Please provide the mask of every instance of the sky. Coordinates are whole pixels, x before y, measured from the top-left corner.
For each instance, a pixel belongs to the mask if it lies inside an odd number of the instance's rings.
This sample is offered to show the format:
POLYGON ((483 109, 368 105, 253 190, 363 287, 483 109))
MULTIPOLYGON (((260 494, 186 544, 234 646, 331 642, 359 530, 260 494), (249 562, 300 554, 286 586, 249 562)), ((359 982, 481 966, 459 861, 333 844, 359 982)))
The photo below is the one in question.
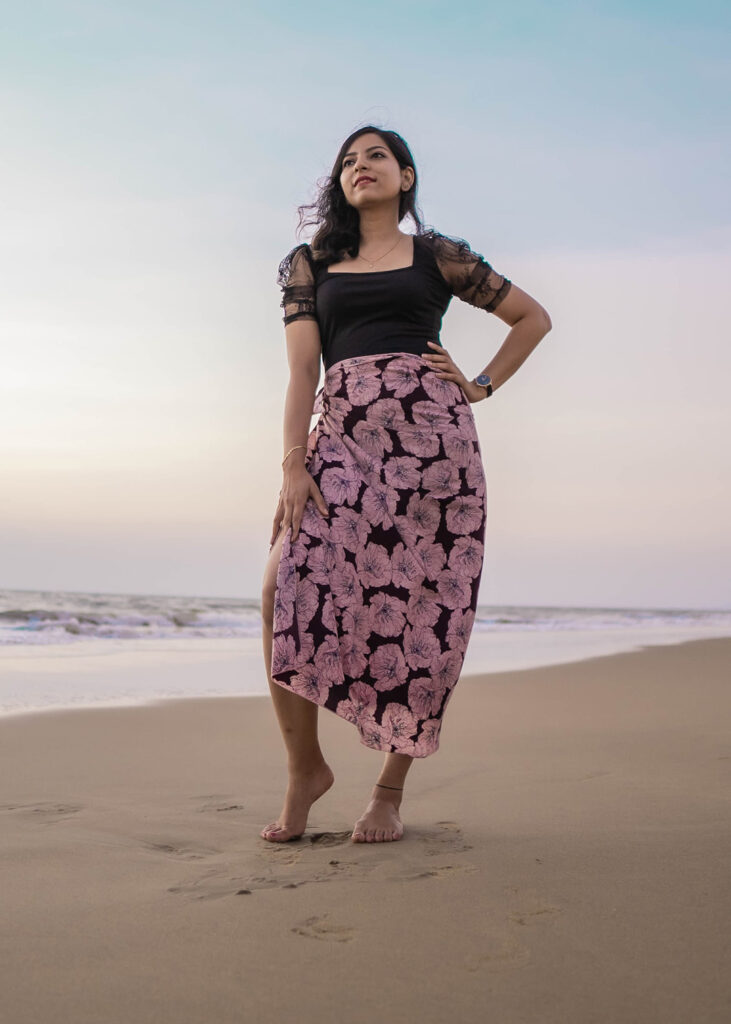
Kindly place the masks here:
MULTIPOLYGON (((729 181, 731 12, 727 4, 629 3, 372 2, 353 8, 333 3, 107 1, 20 4, 6 10, 0 45, 0 179, 4 202, 0 254, 0 588, 259 597, 281 477, 282 423, 288 369, 276 269, 297 241, 297 205, 312 202, 346 135, 366 123, 398 130, 413 151, 420 182, 418 202, 424 222, 469 244, 549 311, 554 328, 491 399, 473 406, 487 478, 488 519, 480 604, 731 609, 731 318, 727 296, 731 264, 729 181)), ((483 369, 510 330, 501 320, 453 298, 440 338, 468 379, 483 369)))

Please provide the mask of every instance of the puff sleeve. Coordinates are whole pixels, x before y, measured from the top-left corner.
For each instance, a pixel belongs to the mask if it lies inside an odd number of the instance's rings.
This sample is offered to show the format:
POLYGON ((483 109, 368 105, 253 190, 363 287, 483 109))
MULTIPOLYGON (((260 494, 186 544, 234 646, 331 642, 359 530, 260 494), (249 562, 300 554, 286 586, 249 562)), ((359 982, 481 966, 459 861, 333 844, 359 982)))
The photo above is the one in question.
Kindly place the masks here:
POLYGON ((433 238, 435 258, 443 277, 449 286, 453 294, 463 301, 489 312, 494 311, 510 291, 511 282, 508 278, 500 274, 478 253, 472 250, 466 241, 435 233, 433 238))
POLYGON ((294 247, 280 263, 277 274, 277 283, 283 291, 280 306, 284 309, 283 321, 285 325, 297 319, 304 318, 317 320, 315 302, 316 286, 309 248, 305 242, 294 247))

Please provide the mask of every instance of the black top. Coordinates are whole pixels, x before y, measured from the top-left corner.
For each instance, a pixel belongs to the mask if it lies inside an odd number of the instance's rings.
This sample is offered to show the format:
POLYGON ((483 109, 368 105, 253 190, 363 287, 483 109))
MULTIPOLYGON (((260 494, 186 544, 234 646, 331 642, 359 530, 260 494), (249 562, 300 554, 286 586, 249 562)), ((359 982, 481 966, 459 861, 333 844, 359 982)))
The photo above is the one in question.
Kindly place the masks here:
POLYGON ((392 270, 355 272, 330 272, 324 262, 315 260, 309 244, 303 243, 294 247, 279 265, 277 281, 283 292, 281 303, 285 325, 297 319, 311 319, 318 322, 325 370, 340 360, 354 356, 395 352, 425 353, 429 339, 439 343, 442 320, 453 295, 474 306, 493 312, 511 288, 510 280, 496 272, 480 254, 471 250, 467 242, 430 230, 420 235, 413 235, 413 262, 411 266, 392 270))

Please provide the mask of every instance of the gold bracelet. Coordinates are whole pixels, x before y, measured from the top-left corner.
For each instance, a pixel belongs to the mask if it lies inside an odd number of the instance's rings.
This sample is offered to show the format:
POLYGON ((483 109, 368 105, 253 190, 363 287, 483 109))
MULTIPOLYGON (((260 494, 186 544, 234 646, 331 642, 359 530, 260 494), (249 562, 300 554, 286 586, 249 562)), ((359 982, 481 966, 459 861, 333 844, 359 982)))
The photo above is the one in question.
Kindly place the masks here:
POLYGON ((286 460, 291 453, 298 448, 305 448, 306 450, 306 445, 295 445, 287 452, 282 462, 282 468, 286 460))

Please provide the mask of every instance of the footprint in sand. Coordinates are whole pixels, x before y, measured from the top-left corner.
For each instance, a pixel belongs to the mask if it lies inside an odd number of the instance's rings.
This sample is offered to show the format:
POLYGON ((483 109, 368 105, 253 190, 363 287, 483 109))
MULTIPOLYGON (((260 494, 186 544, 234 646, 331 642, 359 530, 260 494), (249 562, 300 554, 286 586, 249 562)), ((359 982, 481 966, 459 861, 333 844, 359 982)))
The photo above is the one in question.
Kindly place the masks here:
POLYGON ((235 799, 229 794, 204 794, 199 796, 191 797, 190 801, 196 801, 200 800, 205 801, 202 805, 195 809, 199 812, 220 812, 243 811, 245 808, 243 804, 235 802, 235 799))
POLYGON ((439 827, 439 833, 429 833, 420 837, 425 844, 424 854, 428 856, 441 856, 447 853, 460 853, 472 849, 471 845, 466 843, 460 826, 454 821, 441 821, 436 823, 439 827))
POLYGON ((336 832, 325 832, 313 833, 309 835, 305 834, 304 839, 309 841, 311 844, 325 847, 341 845, 345 843, 350 843, 352 835, 351 830, 336 832))
POLYGON ((496 938, 483 952, 475 956, 471 956, 465 964, 465 969, 471 972, 500 972, 523 968, 530 962, 531 956, 530 950, 512 936, 508 935, 500 939, 496 938))
POLYGON ((473 873, 478 869, 475 865, 467 864, 454 865, 446 864, 434 868, 403 874, 398 876, 394 876, 394 880, 402 881, 419 880, 429 878, 439 878, 454 877, 458 875, 473 873))
POLYGON ((201 845, 190 843, 184 840, 168 839, 150 839, 141 839, 142 846, 149 851, 182 860, 201 860, 219 853, 219 850, 201 845))
POLYGON ((49 823, 77 813, 83 809, 83 805, 67 803, 42 802, 29 804, 0 804, 0 810, 19 812, 23 816, 33 820, 49 823))
POLYGON ((356 934, 355 929, 345 926, 332 924, 327 920, 328 915, 310 917, 300 924, 295 926, 291 930, 296 934, 324 941, 349 942, 353 940, 356 934))

